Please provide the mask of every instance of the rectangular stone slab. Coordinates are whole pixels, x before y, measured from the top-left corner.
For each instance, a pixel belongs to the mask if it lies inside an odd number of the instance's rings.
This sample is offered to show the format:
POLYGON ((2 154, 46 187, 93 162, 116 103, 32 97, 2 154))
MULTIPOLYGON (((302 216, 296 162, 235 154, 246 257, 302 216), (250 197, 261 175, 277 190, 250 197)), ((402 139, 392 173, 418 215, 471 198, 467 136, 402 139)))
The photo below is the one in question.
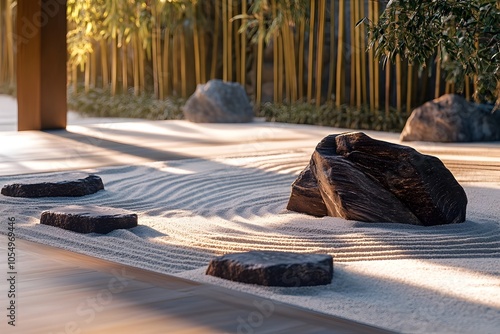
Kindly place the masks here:
POLYGON ((40 220, 40 224, 48 225, 80 233, 95 233, 106 234, 117 229, 128 229, 138 226, 138 219, 137 214, 121 209, 102 207, 91 206, 87 207, 75 206, 68 206, 53 209, 42 212, 40 220))
POLYGON ((333 256, 326 254, 306 254, 289 252, 269 251, 248 251, 250 252, 228 254, 217 257, 211 260, 205 274, 237 282, 269 286, 294 287, 323 285, 330 284, 333 277, 333 256))
POLYGON ((1 190, 2 195, 13 197, 38 198, 43 197, 78 197, 92 194, 104 189, 103 181, 99 176, 82 173, 65 173, 63 174, 37 177, 32 179, 21 180, 15 183, 5 185, 1 190))

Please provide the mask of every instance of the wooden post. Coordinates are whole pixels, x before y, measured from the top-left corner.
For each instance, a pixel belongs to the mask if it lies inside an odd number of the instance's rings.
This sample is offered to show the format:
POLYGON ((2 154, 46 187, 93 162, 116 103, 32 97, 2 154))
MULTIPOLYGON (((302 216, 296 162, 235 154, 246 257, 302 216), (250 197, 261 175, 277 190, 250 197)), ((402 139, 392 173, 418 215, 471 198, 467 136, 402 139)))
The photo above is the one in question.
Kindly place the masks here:
POLYGON ((27 0, 18 2, 17 15, 17 89, 18 111, 18 131, 31 130, 64 129, 67 124, 67 106, 66 95, 67 71, 66 66, 67 58, 66 35, 67 30, 66 9, 66 0, 27 0))

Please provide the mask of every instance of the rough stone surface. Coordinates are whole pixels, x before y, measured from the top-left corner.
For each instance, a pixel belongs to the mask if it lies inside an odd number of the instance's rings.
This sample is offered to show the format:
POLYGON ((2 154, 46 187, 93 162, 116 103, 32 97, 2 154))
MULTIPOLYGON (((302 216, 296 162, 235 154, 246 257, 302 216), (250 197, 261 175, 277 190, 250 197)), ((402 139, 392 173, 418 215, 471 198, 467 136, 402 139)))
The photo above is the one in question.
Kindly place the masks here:
POLYGON ((237 282, 270 286, 292 287, 322 285, 330 284, 333 276, 333 260, 332 256, 324 254, 305 254, 286 252, 264 251, 249 251, 249 252, 229 254, 217 257, 211 260, 207 269, 206 274, 237 282))
POLYGON ((290 200, 287 207, 288 210, 309 214, 314 216, 321 217, 328 215, 326 206, 319 191, 317 179, 312 173, 309 164, 299 175, 296 181, 292 185, 292 191, 290 200))
POLYGON ((35 180, 19 181, 21 182, 5 185, 1 190, 1 194, 6 196, 35 198, 40 197, 76 197, 83 196, 95 193, 100 190, 104 189, 103 183, 100 177, 96 175, 91 175, 80 173, 71 173, 69 174, 65 174, 47 177, 42 177, 35 180))
POLYGON ((253 110, 248 97, 244 89, 239 83, 225 82, 218 80, 211 80, 205 84, 198 85, 196 91, 187 101, 183 109, 184 116, 187 120, 198 123, 238 123, 251 122, 253 118, 253 110))
POLYGON ((465 192, 450 172, 438 158, 421 154, 412 148, 373 139, 361 132, 326 136, 317 146, 307 167, 299 176, 292 186, 292 191, 287 209, 320 217, 323 212, 317 196, 318 192, 326 208, 326 215, 367 222, 390 222, 429 226, 442 224, 459 223, 465 221, 467 200, 465 192))
POLYGON ((128 211, 114 208, 91 206, 66 206, 42 212, 40 220, 41 224, 53 226, 72 231, 82 233, 96 233, 105 234, 117 229, 126 229, 136 227, 138 220, 137 215, 128 211))
POLYGON ((428 102, 414 110, 410 116, 399 138, 403 141, 458 142, 495 141, 500 140, 500 111, 492 112, 493 106, 471 103, 467 101, 460 96, 452 94, 446 94, 437 99, 428 102))

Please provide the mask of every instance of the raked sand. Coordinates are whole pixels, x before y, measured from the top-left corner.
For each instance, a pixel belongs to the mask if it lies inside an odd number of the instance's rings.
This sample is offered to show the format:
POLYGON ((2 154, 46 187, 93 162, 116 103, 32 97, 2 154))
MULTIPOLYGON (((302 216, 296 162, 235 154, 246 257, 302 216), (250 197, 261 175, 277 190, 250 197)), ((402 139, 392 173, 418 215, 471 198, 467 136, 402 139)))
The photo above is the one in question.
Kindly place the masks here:
MULTIPOLYGON (((0 197, 0 216, 16 218, 19 237, 114 261, 242 291, 405 333, 500 333, 500 180, 486 183, 470 182, 470 175, 458 177, 468 196, 467 222, 461 224, 426 227, 397 224, 370 224, 329 217, 318 218, 287 211, 286 206, 290 192, 290 185, 307 163, 312 152, 293 151, 289 153, 214 159, 190 159, 116 167, 102 167, 86 171, 101 175, 107 190, 81 198, 54 198, 32 199, 0 197), (203 275, 209 260, 215 255, 253 249, 293 251, 307 253, 327 253, 334 256, 334 278, 332 284, 326 286, 299 288, 271 288, 236 283, 203 275), (54 207, 71 204, 109 206, 138 212, 140 226, 129 230, 118 230, 107 235, 79 234, 39 224, 40 212, 54 207)), ((0 186, 18 180, 17 176, 0 177, 0 186)), ((5 231, 6 220, 2 219, 0 224, 5 231)))

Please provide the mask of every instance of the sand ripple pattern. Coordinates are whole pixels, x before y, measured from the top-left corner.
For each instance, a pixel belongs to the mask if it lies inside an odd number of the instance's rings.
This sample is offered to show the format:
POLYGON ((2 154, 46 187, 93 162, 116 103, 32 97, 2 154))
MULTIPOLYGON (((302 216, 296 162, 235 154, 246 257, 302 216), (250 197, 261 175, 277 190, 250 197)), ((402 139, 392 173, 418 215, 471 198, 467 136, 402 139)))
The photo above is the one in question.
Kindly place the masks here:
MULTIPOLYGON (((498 200, 500 193, 499 183, 487 188, 482 184, 468 183, 464 184, 469 200, 467 221, 461 224, 430 227, 422 227, 399 224, 369 223, 354 222, 331 217, 317 218, 290 212, 285 209, 290 191, 290 185, 309 160, 308 154, 290 153, 278 155, 212 160, 193 159, 134 166, 100 168, 92 171, 103 178, 107 190, 80 198, 60 198, 28 199, 0 196, 1 228, 0 233, 6 233, 6 217, 16 217, 17 232, 20 237, 115 261, 162 272, 174 273, 206 266, 212 256, 229 252, 245 251, 254 249, 330 253, 340 262, 388 259, 474 258, 485 257, 500 258, 500 230, 498 200), (55 207, 70 204, 108 206, 132 210, 139 214, 139 227, 129 230, 121 230, 105 235, 82 235, 48 226, 38 225, 41 211, 55 207)), ((15 181, 16 177, 0 177, 0 185, 15 181)))

